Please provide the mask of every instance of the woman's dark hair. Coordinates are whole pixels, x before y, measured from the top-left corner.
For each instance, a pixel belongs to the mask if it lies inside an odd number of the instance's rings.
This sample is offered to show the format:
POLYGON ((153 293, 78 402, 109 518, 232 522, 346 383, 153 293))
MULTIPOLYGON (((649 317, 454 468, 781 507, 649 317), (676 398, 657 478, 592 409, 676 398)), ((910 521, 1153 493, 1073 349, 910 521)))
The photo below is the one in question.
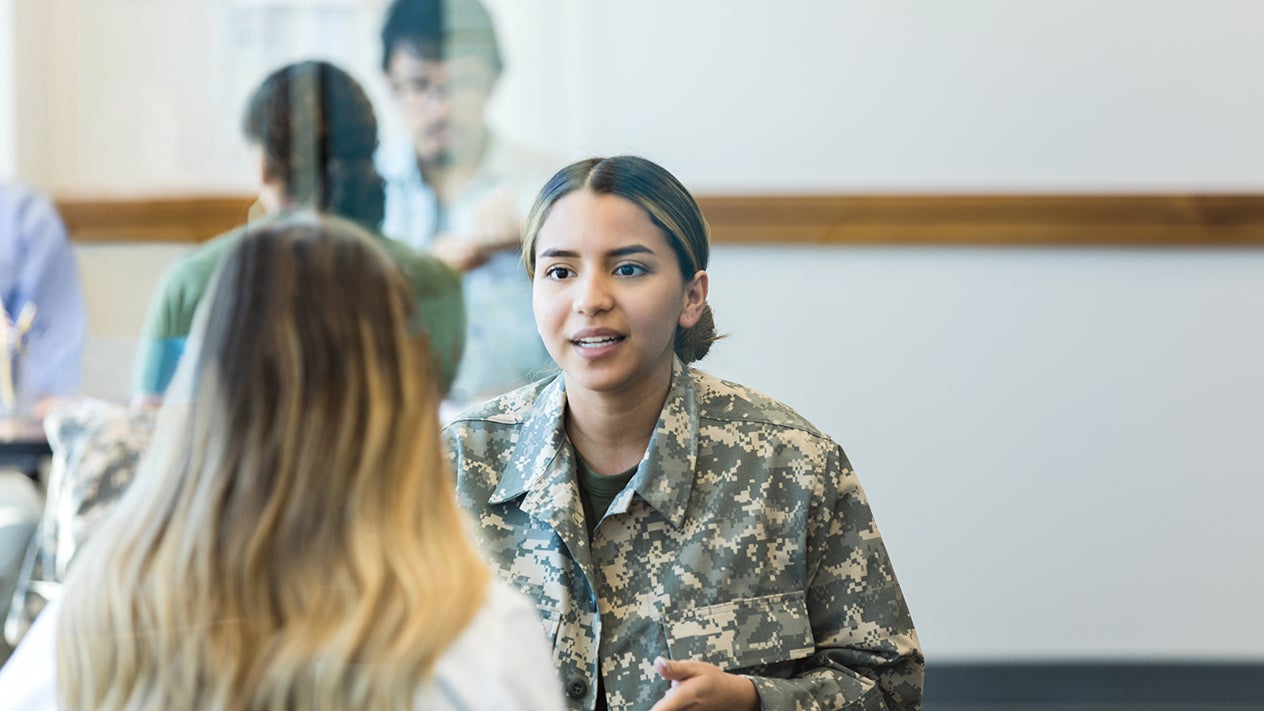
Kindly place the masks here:
MULTIPOLYGON (((617 156, 606 158, 592 158, 572 163, 556 173, 539 193, 527 217, 523 234, 522 253, 528 275, 533 278, 536 264, 535 241, 553 205, 570 193, 585 189, 597 195, 613 195, 629 201, 641 208, 665 236, 677 257, 680 270, 687 283, 699 270, 706 270, 709 258, 709 228, 698 205, 690 193, 670 172, 653 162, 637 156, 617 156)), ((677 327, 674 351, 686 364, 698 361, 708 353, 712 343, 722 337, 717 335, 711 306, 707 303, 698 322, 689 329, 677 327)))
POLYGON ((308 61, 283 67, 269 75, 251 97, 242 122, 246 138, 261 148, 268 174, 282 182, 291 204, 341 216, 372 230, 378 230, 384 215, 384 184, 372 161, 378 144, 377 124, 370 100, 357 82, 344 71, 324 61, 308 61))

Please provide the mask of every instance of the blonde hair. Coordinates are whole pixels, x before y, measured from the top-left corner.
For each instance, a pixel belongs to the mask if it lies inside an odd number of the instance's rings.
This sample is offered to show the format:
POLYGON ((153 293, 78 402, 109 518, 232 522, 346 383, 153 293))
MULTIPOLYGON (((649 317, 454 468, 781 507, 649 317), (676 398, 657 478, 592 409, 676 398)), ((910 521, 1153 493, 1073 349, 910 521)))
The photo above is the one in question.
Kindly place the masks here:
MULTIPOLYGON (((538 235, 554 204, 571 193, 585 189, 599 195, 612 195, 628 200, 642 209, 654 225, 662 231, 677 257, 679 268, 687 283, 697 272, 708 267, 710 241, 709 228, 698 205, 690 193, 670 172, 653 162, 641 157, 625 155, 581 160, 564 167, 553 176, 537 196, 524 225, 522 252, 527 273, 533 280, 536 262, 535 245, 538 235)), ((717 334, 711 306, 706 303, 698 322, 689 329, 677 327, 673 351, 687 364, 700 360, 709 352, 711 344, 723 337, 717 334)))
POLYGON ((408 284, 366 234, 346 221, 303 215, 251 230, 225 256, 203 315, 201 343, 181 367, 192 367, 190 402, 164 409, 156 443, 116 514, 83 551, 67 584, 57 643, 59 697, 66 708, 116 711, 189 707, 222 711, 313 708, 408 709, 439 656, 472 619, 484 599, 490 574, 469 542, 438 441, 437 398, 408 284))

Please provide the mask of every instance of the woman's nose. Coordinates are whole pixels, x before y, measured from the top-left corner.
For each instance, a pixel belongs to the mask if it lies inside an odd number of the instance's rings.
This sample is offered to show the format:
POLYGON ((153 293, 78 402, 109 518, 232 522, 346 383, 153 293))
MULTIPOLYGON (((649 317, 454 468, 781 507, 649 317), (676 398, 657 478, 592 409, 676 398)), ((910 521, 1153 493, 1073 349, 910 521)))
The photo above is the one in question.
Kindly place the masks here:
POLYGON ((579 277, 574 302, 574 308, 577 313, 589 315, 607 310, 613 305, 609 285, 602 274, 593 274, 579 277))

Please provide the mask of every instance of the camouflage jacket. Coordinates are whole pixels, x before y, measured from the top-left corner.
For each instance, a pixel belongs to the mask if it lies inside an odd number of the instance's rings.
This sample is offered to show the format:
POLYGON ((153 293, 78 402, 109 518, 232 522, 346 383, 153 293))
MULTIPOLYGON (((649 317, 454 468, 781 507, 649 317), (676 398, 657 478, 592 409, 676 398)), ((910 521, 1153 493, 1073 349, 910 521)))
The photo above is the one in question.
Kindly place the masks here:
POLYGON ((764 709, 919 709, 924 664, 912 621, 866 499, 840 447, 789 408, 755 391, 676 364, 670 393, 646 453, 630 483, 613 501, 589 541, 576 476, 576 457, 564 430, 565 382, 561 375, 520 388, 454 420, 443 432, 457 476, 458 500, 473 515, 486 555, 499 572, 536 601, 571 709, 594 709, 599 659, 610 710, 648 709, 669 690, 651 666, 655 656, 705 661, 753 678, 764 709))

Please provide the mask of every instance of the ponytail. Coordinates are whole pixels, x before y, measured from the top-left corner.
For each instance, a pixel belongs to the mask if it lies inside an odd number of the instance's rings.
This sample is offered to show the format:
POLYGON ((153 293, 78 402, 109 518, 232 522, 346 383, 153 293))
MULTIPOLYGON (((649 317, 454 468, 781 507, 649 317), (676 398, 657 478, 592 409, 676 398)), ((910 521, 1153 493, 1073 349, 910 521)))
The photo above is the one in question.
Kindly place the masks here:
POLYGON ((321 206, 322 210, 344 217, 372 231, 379 230, 385 213, 384 182, 370 158, 362 157, 349 160, 329 159, 324 168, 325 190, 321 206))

